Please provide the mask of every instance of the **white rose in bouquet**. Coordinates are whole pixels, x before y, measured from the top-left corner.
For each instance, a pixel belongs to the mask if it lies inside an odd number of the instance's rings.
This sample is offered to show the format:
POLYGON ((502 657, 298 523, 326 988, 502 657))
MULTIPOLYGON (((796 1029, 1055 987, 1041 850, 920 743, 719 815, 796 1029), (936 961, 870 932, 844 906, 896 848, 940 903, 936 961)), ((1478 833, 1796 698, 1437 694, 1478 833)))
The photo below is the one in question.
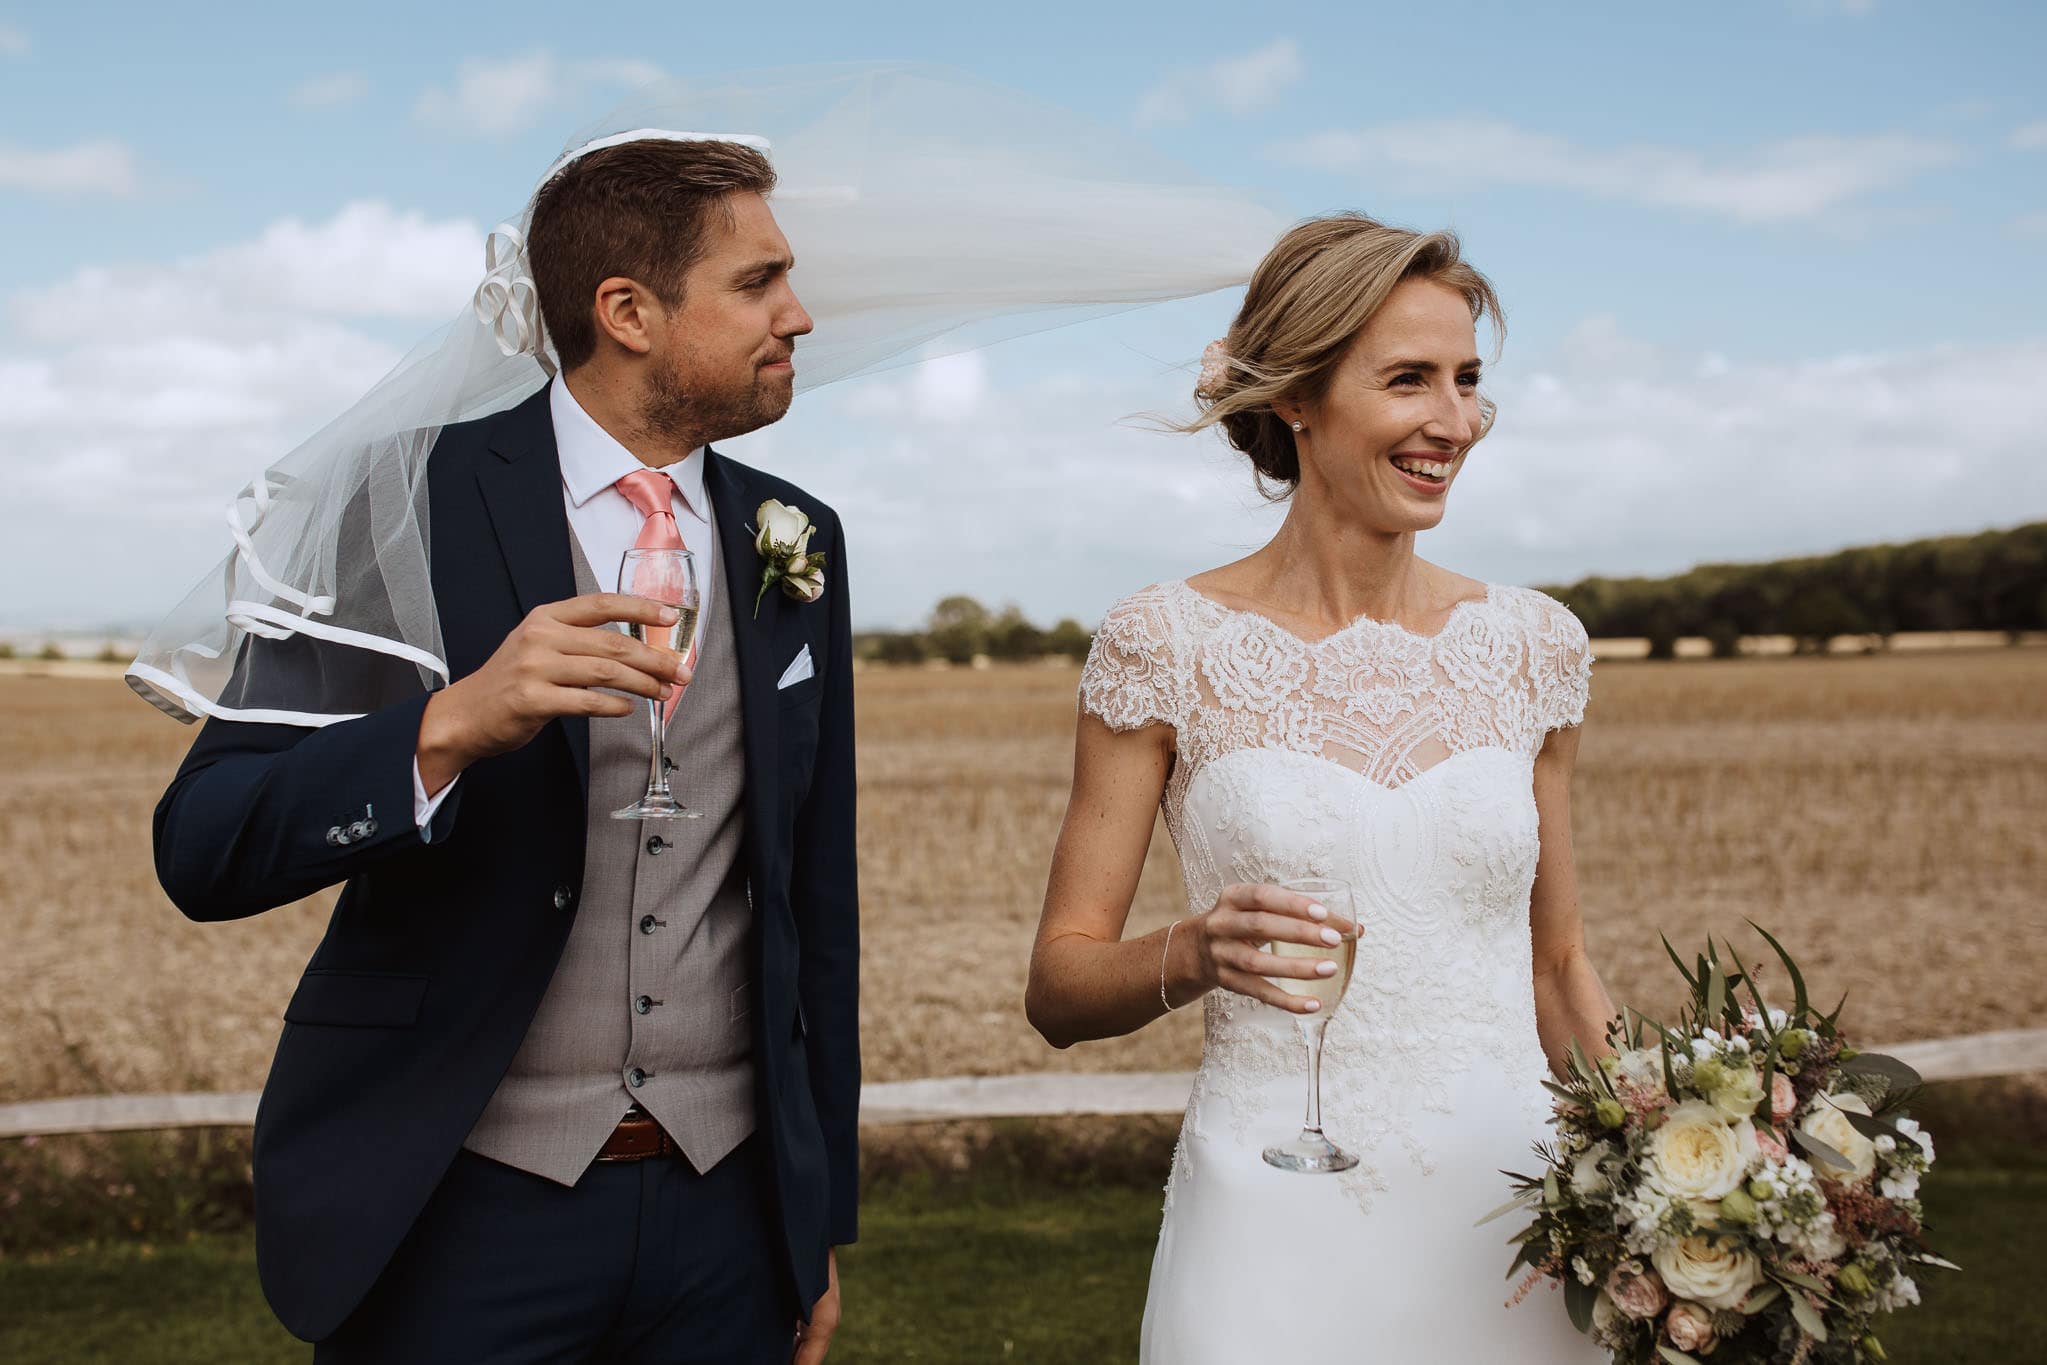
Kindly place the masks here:
POLYGON ((1715 1308, 1736 1309, 1763 1277, 1757 1256, 1732 1241, 1695 1234, 1658 1248, 1652 1255, 1652 1263, 1673 1295, 1715 1308))
POLYGON ((1665 1193, 1688 1200, 1719 1200, 1741 1184, 1759 1155, 1754 1128, 1746 1119, 1731 1123, 1714 1104, 1695 1100, 1676 1106, 1649 1140, 1651 1179, 1665 1193))
POLYGON ((1852 1092, 1817 1097, 1799 1126, 1802 1131, 1836 1151, 1851 1164, 1846 1172, 1828 1160, 1818 1160, 1816 1167, 1822 1177, 1852 1184, 1866 1180, 1875 1169, 1877 1152, 1873 1141, 1855 1129, 1845 1115, 1850 1112, 1866 1116, 1872 1112, 1866 1100, 1852 1092))

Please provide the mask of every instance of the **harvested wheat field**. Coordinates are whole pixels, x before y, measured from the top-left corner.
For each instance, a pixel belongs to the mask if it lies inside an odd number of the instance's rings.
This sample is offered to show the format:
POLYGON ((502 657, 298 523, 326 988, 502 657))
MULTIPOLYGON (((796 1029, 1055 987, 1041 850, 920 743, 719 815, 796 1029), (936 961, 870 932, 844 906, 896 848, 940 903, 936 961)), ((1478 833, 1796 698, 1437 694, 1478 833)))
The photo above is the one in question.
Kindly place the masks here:
MULTIPOLYGON (((1591 951, 1617 997, 1657 1009, 1672 998, 1658 931, 1689 948, 1708 930, 1756 947, 1741 921, 1752 916, 1781 934, 1822 992, 1850 991, 1850 1020, 1865 1038, 1891 1040, 2040 1024, 2047 1005, 2047 648, 1663 665, 1614 661, 1598 668, 1573 803, 1591 951)), ((190 925, 160 895, 150 867, 149 812, 190 736, 109 679, 0 676, 0 1015, 0 1101, 110 1090, 251 1089, 261 1082, 286 998, 323 928, 324 904, 314 901, 237 924, 190 925)), ((869 670, 859 676, 865 957, 863 1028, 870 1079, 1051 1069, 1165 1069, 1192 1066, 1199 1049, 1198 1010, 1126 1039, 1054 1053, 1031 1033, 1020 1008, 1028 951, 1067 781, 1076 672, 1063 666, 977 671, 869 670)), ((1173 854, 1160 832, 1132 923, 1137 933, 1161 924, 1182 902, 1173 854)))

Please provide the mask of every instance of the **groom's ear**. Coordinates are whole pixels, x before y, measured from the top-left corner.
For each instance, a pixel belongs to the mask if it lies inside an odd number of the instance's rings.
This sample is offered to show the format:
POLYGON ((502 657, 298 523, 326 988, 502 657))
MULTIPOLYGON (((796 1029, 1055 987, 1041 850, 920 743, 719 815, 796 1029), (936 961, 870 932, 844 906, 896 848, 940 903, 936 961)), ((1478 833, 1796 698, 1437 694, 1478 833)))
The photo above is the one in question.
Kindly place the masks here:
POLYGON ((655 333, 665 312, 658 298, 644 285, 627 277, 615 276, 604 279, 597 287, 593 305, 593 320, 600 340, 605 339, 636 355, 646 355, 653 349, 655 333))

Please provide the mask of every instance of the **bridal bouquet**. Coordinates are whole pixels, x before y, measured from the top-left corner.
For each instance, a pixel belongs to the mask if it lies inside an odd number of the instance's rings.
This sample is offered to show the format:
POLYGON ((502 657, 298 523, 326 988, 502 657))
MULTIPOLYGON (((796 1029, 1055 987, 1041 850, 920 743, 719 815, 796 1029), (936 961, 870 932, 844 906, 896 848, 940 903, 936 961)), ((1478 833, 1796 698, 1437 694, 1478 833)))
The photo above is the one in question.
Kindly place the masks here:
POLYGON ((1813 1011, 1800 970, 1774 937, 1758 928, 1783 963, 1795 998, 1789 1012, 1768 1005, 1752 976, 1711 947, 1690 966, 1669 949, 1692 994, 1674 1027, 1625 1011, 1608 1032, 1615 1053, 1594 1065, 1574 1043, 1568 1084, 1543 1082, 1556 1095, 1555 1141, 1537 1148, 1546 1165, 1539 1176, 1514 1175, 1516 1197, 1490 1217, 1533 1210, 1508 1277, 1530 1268, 1516 1301, 1547 1277, 1560 1281, 1570 1317, 1621 1365, 1666 1365, 1714 1356, 1716 1365, 1836 1365, 1887 1358, 1874 1330, 1879 1316, 1920 1300, 1913 1274, 1921 1266, 1956 1268, 1927 1249, 1918 1188, 1934 1157, 1932 1139, 1904 1112, 1920 1077, 1897 1059, 1854 1050, 1836 1027, 1838 1015, 1813 1011))

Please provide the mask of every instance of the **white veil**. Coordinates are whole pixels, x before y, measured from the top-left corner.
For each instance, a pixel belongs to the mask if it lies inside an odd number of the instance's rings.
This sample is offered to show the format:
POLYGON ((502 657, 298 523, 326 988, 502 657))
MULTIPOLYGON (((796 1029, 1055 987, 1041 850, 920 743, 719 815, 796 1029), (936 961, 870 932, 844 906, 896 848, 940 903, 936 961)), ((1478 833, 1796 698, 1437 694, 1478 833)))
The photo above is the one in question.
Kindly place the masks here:
MULTIPOLYGON (((796 348, 798 391, 904 361, 927 342, 964 347, 1097 314, 1242 284, 1284 223, 1253 196, 1211 185, 1125 136, 1019 94, 944 70, 901 64, 870 64, 669 80, 644 88, 570 141, 550 172, 592 146, 645 137, 716 136, 764 140, 781 182, 770 203, 798 258, 797 289, 817 326, 796 348)), ((475 307, 425 340, 348 411, 260 474, 228 507, 231 553, 157 628, 126 675, 133 689, 170 714, 317 726, 351 718, 449 680, 429 571, 427 456, 442 427, 506 409, 539 389, 553 371, 521 249, 531 203, 491 235, 475 307)))

